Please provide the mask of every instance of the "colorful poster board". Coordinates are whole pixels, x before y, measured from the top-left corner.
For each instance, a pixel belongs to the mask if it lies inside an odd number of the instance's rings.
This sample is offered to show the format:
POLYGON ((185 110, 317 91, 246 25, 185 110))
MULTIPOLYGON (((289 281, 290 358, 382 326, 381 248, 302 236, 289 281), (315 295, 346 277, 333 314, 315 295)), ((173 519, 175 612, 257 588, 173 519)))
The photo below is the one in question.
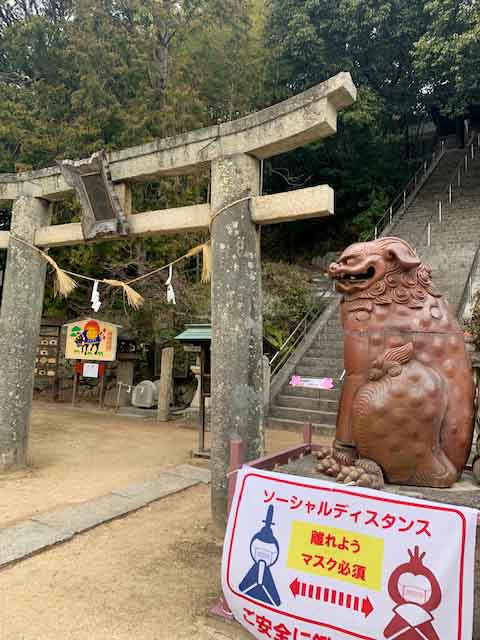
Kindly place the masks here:
POLYGON ((65 358, 69 359, 95 361, 114 361, 116 358, 118 329, 117 325, 105 322, 95 319, 88 318, 74 323, 67 324, 67 332, 65 358))
POLYGON ((286 640, 440 640, 471 640, 473 619, 473 577, 477 510, 419 500, 399 495, 244 467, 239 473, 225 539, 222 568, 222 584, 225 598, 237 621, 257 639, 286 640))

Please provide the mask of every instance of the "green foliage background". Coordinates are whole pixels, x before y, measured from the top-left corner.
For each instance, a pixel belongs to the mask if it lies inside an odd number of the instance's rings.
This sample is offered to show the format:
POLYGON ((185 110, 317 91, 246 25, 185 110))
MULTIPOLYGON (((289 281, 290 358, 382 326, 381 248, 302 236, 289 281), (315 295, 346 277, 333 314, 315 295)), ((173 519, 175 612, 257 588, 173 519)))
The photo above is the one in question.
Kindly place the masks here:
MULTIPOLYGON (((479 103, 480 5, 472 0, 222 0, 0 0, 0 173, 47 167, 58 158, 82 158, 100 149, 114 150, 242 116, 304 90, 340 71, 350 71, 359 90, 358 102, 340 115, 336 136, 264 163, 264 192, 269 193, 328 183, 336 190, 336 216, 331 219, 272 226, 263 233, 263 251, 267 262, 307 263, 312 256, 339 249, 368 232, 429 148, 419 134, 432 109, 449 118, 463 117, 470 105, 479 103)), ((204 238, 201 234, 101 244, 58 250, 52 253, 64 267, 99 277, 133 277, 176 257, 204 238)), ((162 276, 148 286, 148 303, 140 313, 125 316, 122 298, 111 294, 105 309, 140 337, 169 332, 186 320, 209 316, 208 292, 197 283, 197 265, 194 259, 176 273, 180 304, 174 313, 166 306, 162 276)), ((171 179, 134 187, 134 208, 139 211, 204 202, 208 196, 208 174, 171 179)), ((272 302, 285 281, 285 270, 265 267, 266 314, 273 333, 287 331, 279 304, 276 309, 278 323, 273 325, 272 302)), ((48 314, 71 318, 88 312, 88 292, 84 287, 66 302, 54 298, 49 287, 46 303, 48 314)), ((303 276, 295 271, 282 302, 292 323, 311 302, 294 288, 303 276)), ((64 222, 79 219, 75 201, 55 205, 55 221, 64 222)))

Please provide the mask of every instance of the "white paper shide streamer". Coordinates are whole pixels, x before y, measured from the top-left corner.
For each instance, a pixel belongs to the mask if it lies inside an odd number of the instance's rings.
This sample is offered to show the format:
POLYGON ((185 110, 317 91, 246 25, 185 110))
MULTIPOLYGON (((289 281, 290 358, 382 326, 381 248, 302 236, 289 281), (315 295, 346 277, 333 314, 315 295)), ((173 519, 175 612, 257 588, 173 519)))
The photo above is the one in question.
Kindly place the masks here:
POLYGON ((98 312, 101 307, 102 302, 101 304, 100 296, 98 288, 99 287, 99 283, 96 279, 93 286, 93 287, 91 299, 92 305, 92 309, 96 312, 98 312))
POLYGON ((169 267, 169 276, 165 284, 167 291, 166 293, 167 297, 167 303, 176 305, 176 299, 175 294, 172 283, 173 272, 173 268, 171 264, 169 267))

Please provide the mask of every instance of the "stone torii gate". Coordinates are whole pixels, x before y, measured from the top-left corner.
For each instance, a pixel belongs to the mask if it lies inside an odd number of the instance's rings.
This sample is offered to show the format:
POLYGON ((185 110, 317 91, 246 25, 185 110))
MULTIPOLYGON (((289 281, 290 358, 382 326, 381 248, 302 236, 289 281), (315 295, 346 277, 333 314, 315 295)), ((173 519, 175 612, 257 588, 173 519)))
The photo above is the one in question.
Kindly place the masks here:
MULTIPOLYGON (((226 482, 230 436, 237 432, 248 444, 247 459, 258 457, 263 451, 262 293, 259 231, 261 225, 334 214, 334 197, 331 187, 322 186, 273 195, 261 196, 260 161, 336 133, 337 111, 354 103, 356 91, 349 74, 341 73, 299 95, 264 110, 235 121, 112 153, 107 157, 111 178, 127 221, 129 237, 203 230, 211 225, 212 255, 212 507, 215 521, 221 524, 226 512, 226 482), (190 174, 209 166, 211 170, 211 203, 164 210, 131 214, 130 183, 153 180, 163 177, 190 174)), ((41 248, 76 245, 86 241, 81 223, 50 225, 50 203, 63 199, 74 191, 58 167, 38 171, 0 176, 0 202, 13 202, 11 232, 0 232, 0 248, 8 250, 0 324, 0 472, 25 465, 32 398, 36 348, 40 329, 46 268, 44 260, 31 249, 15 240, 14 235, 41 248)))

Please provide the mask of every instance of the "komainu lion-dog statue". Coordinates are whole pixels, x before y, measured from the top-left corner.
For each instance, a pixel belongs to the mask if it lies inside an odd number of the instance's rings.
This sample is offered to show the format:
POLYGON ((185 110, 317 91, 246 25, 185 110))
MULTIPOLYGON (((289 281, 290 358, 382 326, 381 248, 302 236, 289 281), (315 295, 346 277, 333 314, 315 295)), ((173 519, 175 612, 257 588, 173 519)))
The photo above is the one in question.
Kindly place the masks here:
POLYGON ((333 448, 319 453, 319 471, 335 476, 339 481, 380 488, 384 482, 441 488, 453 485, 462 473, 470 453, 474 428, 474 386, 470 360, 465 348, 463 333, 448 303, 433 287, 430 268, 422 263, 408 243, 397 237, 386 237, 375 241, 353 244, 329 268, 329 275, 342 295, 341 312, 344 331, 345 364, 346 374, 342 392, 333 448))

